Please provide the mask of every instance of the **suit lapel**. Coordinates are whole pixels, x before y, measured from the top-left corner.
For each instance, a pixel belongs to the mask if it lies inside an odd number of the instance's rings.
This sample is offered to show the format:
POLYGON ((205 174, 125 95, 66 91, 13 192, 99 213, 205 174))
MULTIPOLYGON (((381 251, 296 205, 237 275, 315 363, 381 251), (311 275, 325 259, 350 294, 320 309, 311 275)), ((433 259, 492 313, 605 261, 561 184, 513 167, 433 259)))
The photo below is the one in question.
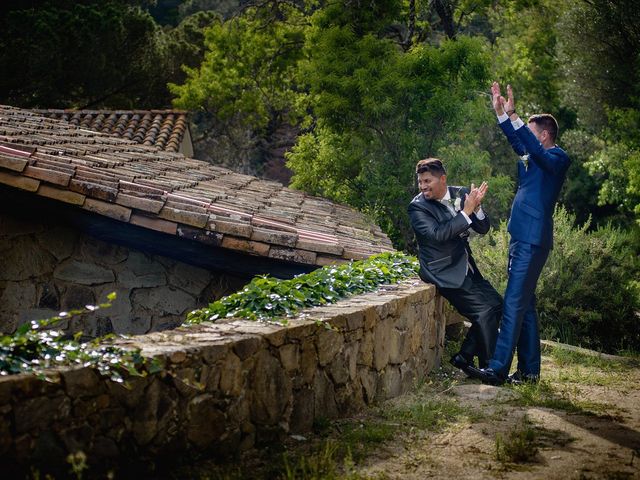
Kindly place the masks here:
POLYGON ((450 213, 447 207, 437 200, 429 200, 422 196, 421 198, 427 208, 433 212, 437 216, 439 221, 445 221, 451 217, 450 213))

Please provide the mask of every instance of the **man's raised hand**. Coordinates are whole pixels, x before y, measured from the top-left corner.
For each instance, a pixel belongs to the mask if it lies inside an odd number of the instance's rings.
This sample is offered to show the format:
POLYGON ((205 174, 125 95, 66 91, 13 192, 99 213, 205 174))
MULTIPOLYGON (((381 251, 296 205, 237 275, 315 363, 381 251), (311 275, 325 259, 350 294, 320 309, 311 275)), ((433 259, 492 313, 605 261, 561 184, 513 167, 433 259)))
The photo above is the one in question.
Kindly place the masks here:
POLYGON ((479 209, 482 201, 488 189, 488 184, 485 182, 483 182, 480 187, 476 187, 472 182, 470 191, 465 198, 464 212, 468 215, 470 215, 475 212, 479 209))
POLYGON ((493 106, 495 111, 498 116, 502 115, 504 113, 505 109, 504 105, 506 102, 505 98, 501 94, 500 87, 498 82, 494 81, 491 87, 492 94, 492 98, 493 106))
POLYGON ((504 104, 503 102, 503 107, 507 114, 511 115, 516 112, 515 111, 515 102, 513 92, 511 85, 507 85, 507 98, 505 102, 503 97, 504 104))

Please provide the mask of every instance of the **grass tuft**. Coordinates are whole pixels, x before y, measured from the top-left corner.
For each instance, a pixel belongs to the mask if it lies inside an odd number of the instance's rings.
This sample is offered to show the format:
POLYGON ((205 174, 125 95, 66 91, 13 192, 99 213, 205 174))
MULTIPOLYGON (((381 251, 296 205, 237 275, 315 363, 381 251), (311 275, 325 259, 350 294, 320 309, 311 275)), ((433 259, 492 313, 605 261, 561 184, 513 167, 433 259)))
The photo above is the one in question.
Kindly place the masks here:
POLYGON ((495 443, 496 447, 496 459, 502 463, 525 463, 534 461, 539 449, 536 444, 536 431, 529 419, 525 416, 522 421, 504 436, 497 434, 495 443))

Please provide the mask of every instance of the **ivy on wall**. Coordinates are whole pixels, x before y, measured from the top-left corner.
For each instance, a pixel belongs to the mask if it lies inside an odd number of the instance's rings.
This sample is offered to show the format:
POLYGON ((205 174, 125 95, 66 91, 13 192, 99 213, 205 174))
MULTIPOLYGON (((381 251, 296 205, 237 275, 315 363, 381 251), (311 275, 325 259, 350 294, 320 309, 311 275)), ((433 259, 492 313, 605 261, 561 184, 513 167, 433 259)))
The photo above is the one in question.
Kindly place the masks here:
MULTIPOLYGON (((195 324, 205 321, 214 321, 221 318, 238 317, 253 320, 287 322, 287 317, 292 316, 304 308, 334 303, 343 298, 375 290, 383 284, 393 284, 417 274, 418 264, 415 258, 399 252, 374 255, 365 260, 351 262, 338 266, 328 266, 286 281, 266 276, 256 277, 240 291, 212 303, 208 307, 190 312, 187 316, 186 324, 195 324)), ((108 302, 97 305, 88 305, 81 309, 62 312, 58 316, 45 320, 33 321, 19 327, 14 334, 0 336, 0 376, 31 372, 46 380, 46 371, 55 367, 68 366, 94 367, 103 375, 117 382, 123 382, 126 376, 143 376, 161 370, 159 364, 142 356, 139 349, 123 349, 114 345, 115 334, 97 338, 90 342, 80 342, 81 332, 71 336, 56 328, 60 323, 74 317, 110 307, 115 297, 113 293, 108 296, 108 302)))
POLYGON ((281 323, 286 323, 286 317, 291 316, 304 308, 334 303, 343 298, 374 290, 384 284, 392 284, 417 274, 418 264, 416 258, 399 252, 388 252, 371 256, 366 260, 350 262, 339 266, 326 266, 310 273, 297 276, 289 280, 281 280, 266 276, 256 277, 240 291, 211 303, 208 307, 190 312, 187 316, 187 324, 195 324, 205 321, 215 321, 222 318, 238 317, 253 320, 271 321, 277 319, 281 323))
POLYGON ((82 331, 70 337, 61 330, 52 328, 65 320, 111 306, 111 302, 116 298, 116 294, 112 293, 108 295, 108 302, 97 305, 88 305, 81 309, 62 312, 57 316, 49 319, 34 321, 20 326, 14 334, 0 336, 0 376, 24 373, 32 373, 46 379, 45 370, 61 366, 93 366, 102 374, 117 382, 124 382, 124 374, 131 376, 147 375, 145 370, 154 371, 155 365, 145 367, 146 362, 138 350, 125 350, 109 343, 116 337, 111 335, 98 338, 90 342, 79 341, 82 331))

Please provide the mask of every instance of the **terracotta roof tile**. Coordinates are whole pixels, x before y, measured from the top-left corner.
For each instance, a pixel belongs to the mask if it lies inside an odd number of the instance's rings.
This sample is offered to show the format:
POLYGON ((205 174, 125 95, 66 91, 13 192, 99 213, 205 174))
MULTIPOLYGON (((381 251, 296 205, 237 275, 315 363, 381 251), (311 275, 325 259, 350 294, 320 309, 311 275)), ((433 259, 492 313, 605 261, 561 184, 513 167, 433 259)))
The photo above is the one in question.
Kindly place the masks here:
POLYGON ((170 122, 185 124, 179 115, 166 115, 161 112, 118 112, 108 115, 102 112, 67 112, 50 114, 65 121, 49 118, 30 111, 0 106, 0 183, 60 201, 114 219, 205 244, 297 263, 321 265, 336 263, 392 249, 389 239, 362 214, 348 207, 286 188, 277 182, 260 180, 153 146, 156 139, 164 139, 169 145, 175 133, 170 130, 170 122), (112 132, 119 129, 132 140, 113 137, 112 132), (143 135, 147 146, 137 143, 143 135), (100 130, 109 134, 91 131, 85 128, 100 130))
MULTIPOLYGON (((49 109, 31 111, 45 117, 45 121, 31 120, 32 123, 43 123, 47 120, 53 119, 66 121, 70 124, 86 131, 93 131, 117 136, 137 143, 160 148, 167 151, 178 152, 180 146, 188 127, 186 111, 176 110, 143 110, 121 111, 91 110, 70 110, 49 109)), ((3 135, 5 130, 0 130, 3 135)))

